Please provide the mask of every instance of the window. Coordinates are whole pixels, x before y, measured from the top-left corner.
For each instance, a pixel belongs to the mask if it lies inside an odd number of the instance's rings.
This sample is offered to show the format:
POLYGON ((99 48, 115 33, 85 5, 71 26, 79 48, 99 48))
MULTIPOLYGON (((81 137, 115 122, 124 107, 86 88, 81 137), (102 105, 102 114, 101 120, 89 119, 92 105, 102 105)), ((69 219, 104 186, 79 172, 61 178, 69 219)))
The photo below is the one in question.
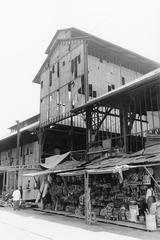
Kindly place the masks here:
POLYGON ((41 81, 41 88, 43 88, 43 81, 41 81))
POLYGON ((79 54, 78 56, 78 61, 79 65, 81 61, 81 56, 79 54))
POLYGON ((110 91, 115 89, 115 85, 113 84, 109 85, 108 86, 108 92, 110 92, 110 91))
POLYGON ((26 155, 29 155, 29 147, 27 147, 26 151, 26 155))
POLYGON ((96 98, 97 96, 97 92, 95 91, 93 91, 93 97, 96 98))
POLYGON ((82 75, 81 78, 81 94, 85 94, 85 86, 84 83, 85 85, 84 80, 84 75, 82 75))
POLYGON ((59 99, 59 90, 57 90, 57 93, 56 102, 58 106, 60 102, 59 99))
POLYGON ((108 92, 110 92, 112 90, 110 85, 108 85, 108 92))
POLYGON ((50 72, 49 77, 49 86, 52 86, 52 72, 50 72))
POLYGON ((62 64, 62 66, 65 66, 65 61, 63 61, 62 64))
POLYGON ((75 68, 74 77, 77 78, 78 74, 77 59, 77 56, 74 61, 75 63, 75 68))
POLYGON ((75 58, 71 60, 71 69, 72 75, 74 72, 74 78, 77 78, 78 74, 78 57, 75 57, 75 58))
POLYGON ((121 82, 123 86, 125 83, 125 77, 121 77, 121 82))
POLYGON ((92 96, 92 84, 89 84, 89 96, 93 97, 92 96))
POLYGON ((52 73, 56 72, 55 71, 55 66, 53 64, 52 69, 52 73))
POLYGON ((68 91, 71 91, 71 83, 68 83, 68 91))
POLYGON ((115 89, 115 85, 113 83, 111 86, 112 89, 115 89))
POLYGON ((58 61, 57 66, 57 77, 61 76, 60 75, 60 66, 58 61))
POLYGON ((71 63, 71 72, 73 75, 74 69, 74 60, 72 58, 71 63))

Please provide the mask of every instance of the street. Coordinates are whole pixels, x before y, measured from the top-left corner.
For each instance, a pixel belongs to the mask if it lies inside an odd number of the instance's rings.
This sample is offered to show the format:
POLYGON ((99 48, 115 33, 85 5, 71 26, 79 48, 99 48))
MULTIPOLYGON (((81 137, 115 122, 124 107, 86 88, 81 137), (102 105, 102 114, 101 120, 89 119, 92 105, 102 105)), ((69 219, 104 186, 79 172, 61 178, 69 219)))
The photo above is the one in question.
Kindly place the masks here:
POLYGON ((13 211, 12 209, 8 208, 0 208, 0 239, 3 240, 51 240, 71 240, 75 239, 88 240, 98 240, 96 239, 105 240, 139 240, 137 239, 144 240, 156 240, 160 239, 160 235, 159 232, 148 232, 140 230, 137 230, 125 227, 121 227, 110 224, 102 224, 98 223, 97 225, 86 225, 84 221, 78 219, 66 217, 50 214, 34 211, 30 209, 28 210, 13 211))

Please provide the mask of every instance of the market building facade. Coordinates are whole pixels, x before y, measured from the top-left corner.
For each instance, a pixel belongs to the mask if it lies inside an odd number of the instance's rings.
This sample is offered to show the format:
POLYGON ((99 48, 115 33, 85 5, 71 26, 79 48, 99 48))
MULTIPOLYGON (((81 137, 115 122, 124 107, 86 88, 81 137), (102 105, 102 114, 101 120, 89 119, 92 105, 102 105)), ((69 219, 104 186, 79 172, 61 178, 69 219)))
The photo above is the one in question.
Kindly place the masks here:
MULTIPOLYGON (((40 128, 42 131, 42 142, 45 135, 47 140, 50 136, 45 133, 44 128, 54 129, 57 125, 61 128, 63 127, 69 130, 70 138, 70 142, 67 151, 77 152, 85 149, 85 163, 82 161, 74 165, 72 161, 63 162, 55 167, 43 172, 44 175, 50 174, 50 179, 45 181, 51 186, 52 203, 49 207, 55 212, 67 215, 72 215, 85 218, 88 223, 94 219, 99 218, 105 221, 119 220, 124 221, 129 220, 129 211, 132 211, 131 220, 137 221, 137 214, 140 215, 139 220, 144 221, 144 212, 143 205, 148 187, 151 183, 158 186, 159 145, 159 89, 159 64, 153 62, 138 55, 76 29, 72 28, 58 31, 46 51, 48 55, 44 63, 33 81, 41 84, 40 128), (74 130, 78 127, 80 131, 86 130, 85 148, 84 147, 84 137, 82 145, 76 144, 74 130), (154 168, 148 170, 151 165, 154 168)), ((42 144, 40 148, 42 160, 45 157, 44 152, 45 146, 42 144)), ((63 149, 59 149, 59 153, 63 153, 63 149)), ((156 189, 158 200, 159 193, 156 189)), ((35 176, 40 174, 35 172, 35 176)), ((54 132, 52 136, 54 139, 54 132)))
MULTIPOLYGON (((159 169, 160 153, 159 148, 160 140, 159 136, 160 130, 160 75, 159 64, 127 50, 98 38, 75 28, 58 30, 46 51, 47 57, 35 78, 33 82, 40 84, 41 89, 40 100, 40 113, 39 122, 36 128, 35 140, 31 139, 38 147, 36 162, 42 171, 31 171, 23 174, 24 178, 34 179, 36 184, 40 183, 36 199, 37 203, 49 193, 51 197, 51 201, 45 204, 46 210, 61 214, 74 216, 86 219, 87 223, 98 220, 108 222, 113 221, 123 225, 138 221, 144 224, 144 204, 148 186, 152 185, 157 199, 159 199, 159 169)), ((7 147, 0 152, 5 155, 9 148, 15 147, 7 147)))

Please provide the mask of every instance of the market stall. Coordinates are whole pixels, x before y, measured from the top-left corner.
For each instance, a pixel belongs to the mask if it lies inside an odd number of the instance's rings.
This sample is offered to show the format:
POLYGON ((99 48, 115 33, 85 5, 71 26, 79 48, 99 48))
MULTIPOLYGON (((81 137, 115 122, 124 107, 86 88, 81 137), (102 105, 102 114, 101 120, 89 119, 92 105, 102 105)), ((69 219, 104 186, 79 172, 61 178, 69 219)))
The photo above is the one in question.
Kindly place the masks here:
POLYGON ((141 229, 145 229, 146 221, 153 221, 148 224, 152 224, 151 230, 156 230, 156 224, 159 228, 160 224, 160 185, 159 187, 160 179, 160 163, 156 163, 150 159, 150 163, 146 164, 146 163, 143 158, 143 164, 137 165, 122 165, 111 167, 98 167, 86 170, 88 171, 89 177, 90 200, 91 202, 91 212, 95 212, 97 220, 105 222, 109 222, 119 224, 117 225, 133 226, 141 229))

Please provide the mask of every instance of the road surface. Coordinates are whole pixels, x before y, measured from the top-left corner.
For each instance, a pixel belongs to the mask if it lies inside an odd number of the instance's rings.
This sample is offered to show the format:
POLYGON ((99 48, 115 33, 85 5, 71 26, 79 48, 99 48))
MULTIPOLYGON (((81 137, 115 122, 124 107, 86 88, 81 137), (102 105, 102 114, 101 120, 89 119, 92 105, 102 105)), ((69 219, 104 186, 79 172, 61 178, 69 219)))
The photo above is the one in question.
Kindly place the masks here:
POLYGON ((0 207, 0 240, 74 240, 136 240, 160 240, 160 232, 148 232, 140 230, 137 230, 125 227, 122 227, 110 224, 101 224, 93 225, 89 226, 85 224, 84 220, 80 220, 78 219, 61 216, 39 212, 31 210, 24 210, 14 211, 9 208, 4 208, 0 207))

